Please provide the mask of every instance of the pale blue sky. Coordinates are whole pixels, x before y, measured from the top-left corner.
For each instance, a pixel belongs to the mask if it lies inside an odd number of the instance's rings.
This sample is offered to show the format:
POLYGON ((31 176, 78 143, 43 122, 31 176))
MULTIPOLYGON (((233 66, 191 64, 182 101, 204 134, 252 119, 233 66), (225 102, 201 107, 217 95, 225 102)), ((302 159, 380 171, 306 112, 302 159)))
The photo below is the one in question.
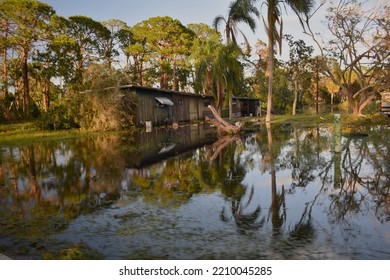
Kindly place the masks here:
POLYGON ((100 21, 116 18, 127 22, 130 26, 154 16, 171 16, 172 18, 179 19, 182 23, 186 25, 190 23, 201 23, 211 24, 215 16, 219 14, 225 15, 231 0, 166 0, 164 1, 158 0, 71 0, 41 0, 52 6, 58 14, 66 17, 74 15, 85 15, 100 21))

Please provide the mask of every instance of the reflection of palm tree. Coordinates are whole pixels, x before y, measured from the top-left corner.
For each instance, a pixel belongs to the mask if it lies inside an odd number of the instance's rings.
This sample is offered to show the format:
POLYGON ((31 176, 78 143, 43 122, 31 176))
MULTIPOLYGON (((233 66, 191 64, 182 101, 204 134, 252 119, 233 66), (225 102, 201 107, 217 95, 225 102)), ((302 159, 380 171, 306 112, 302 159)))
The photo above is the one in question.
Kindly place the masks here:
MULTIPOLYGON (((264 216, 259 222, 258 220, 261 214, 261 208, 259 205, 252 213, 245 214, 244 211, 250 204, 252 200, 254 193, 254 187, 252 186, 247 203, 244 205, 242 202, 242 196, 236 199, 232 199, 231 204, 231 212, 235 222, 239 231, 243 233, 248 230, 256 230, 262 228, 265 222, 264 216)), ((221 220, 227 222, 232 218, 228 218, 225 212, 225 208, 222 209, 221 216, 221 220)))
POLYGON ((272 219, 273 233, 276 234, 280 234, 280 229, 283 224, 285 220, 286 215, 285 202, 285 196, 284 187, 282 187, 282 192, 280 193, 277 192, 275 161, 275 158, 273 152, 272 134, 271 125, 268 121, 266 124, 267 129, 268 147, 269 156, 271 171, 271 179, 272 197, 272 201, 269 215, 273 214, 272 215, 272 219), (280 215, 280 211, 283 206, 283 211, 280 215))
POLYGON ((314 203, 314 202, 310 204, 307 204, 299 222, 295 224, 295 225, 292 231, 290 231, 289 236, 289 240, 294 241, 299 241, 300 245, 304 243, 310 243, 313 239, 315 230, 312 224, 311 219, 311 214, 314 203))

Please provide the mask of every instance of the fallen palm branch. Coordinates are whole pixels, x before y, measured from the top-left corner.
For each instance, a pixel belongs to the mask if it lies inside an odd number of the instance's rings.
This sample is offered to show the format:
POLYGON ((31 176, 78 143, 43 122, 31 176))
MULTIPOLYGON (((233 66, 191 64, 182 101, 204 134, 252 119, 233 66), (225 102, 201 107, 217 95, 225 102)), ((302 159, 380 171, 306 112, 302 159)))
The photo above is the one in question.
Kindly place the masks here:
POLYGON ((216 126, 219 131, 222 132, 229 134, 236 134, 240 132, 243 125, 242 123, 238 123, 237 125, 230 124, 230 123, 222 119, 221 117, 213 106, 209 105, 208 106, 208 107, 212 113, 214 115, 215 119, 209 119, 208 121, 215 126, 216 126))

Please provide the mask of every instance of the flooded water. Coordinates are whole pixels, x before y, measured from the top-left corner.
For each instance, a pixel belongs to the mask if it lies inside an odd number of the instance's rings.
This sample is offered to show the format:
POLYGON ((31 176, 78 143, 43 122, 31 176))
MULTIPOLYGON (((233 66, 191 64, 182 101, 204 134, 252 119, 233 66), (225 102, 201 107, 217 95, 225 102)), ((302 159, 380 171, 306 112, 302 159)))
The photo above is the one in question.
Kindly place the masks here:
POLYGON ((290 125, 263 127, 238 137, 217 139, 214 129, 196 125, 171 130, 167 129, 110 134, 57 141, 45 141, 19 145, 1 146, 0 163, 0 252, 16 259, 65 259, 69 258, 104 259, 390 259, 390 128, 376 128, 357 134, 345 134, 340 138, 335 138, 332 127, 297 128, 290 125))

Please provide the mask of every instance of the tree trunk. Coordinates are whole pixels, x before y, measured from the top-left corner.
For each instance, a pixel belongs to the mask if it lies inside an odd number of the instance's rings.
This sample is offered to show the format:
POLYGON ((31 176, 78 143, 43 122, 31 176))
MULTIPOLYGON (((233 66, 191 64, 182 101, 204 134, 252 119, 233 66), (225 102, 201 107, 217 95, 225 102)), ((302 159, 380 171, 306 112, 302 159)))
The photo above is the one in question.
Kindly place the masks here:
MULTIPOLYGON (((7 46, 5 42, 3 50, 3 87, 4 93, 6 100, 8 97, 8 84, 7 59, 7 46)), ((8 36, 8 28, 9 28, 7 20, 4 20, 4 28, 5 36, 6 40, 8 36)))
POLYGON ((292 114, 293 116, 296 115, 296 111, 298 96, 298 72, 296 69, 294 72, 294 99, 293 103, 292 114))
POLYGON ((268 88, 267 107, 266 122, 270 122, 271 120, 272 102, 273 88, 274 62, 274 37, 273 39, 274 33, 273 35, 274 24, 271 19, 271 15, 269 13, 268 15, 269 18, 268 23, 268 58, 268 73, 269 75, 268 88))
POLYGON ((22 106, 24 115, 27 116, 29 115, 28 109, 29 99, 30 99, 29 92, 29 88, 28 69, 28 61, 27 63, 28 55, 28 51, 25 49, 24 48, 22 55, 22 63, 21 67, 23 86, 23 102, 22 106))
POLYGON ((44 79, 42 83, 42 87, 43 101, 43 107, 45 112, 47 112, 50 106, 50 81, 44 79))
POLYGON ((222 115, 223 103, 224 88, 222 82, 218 81, 220 82, 217 82, 217 111, 220 116, 222 115))
POLYGON ((8 81, 7 64, 7 50, 6 45, 3 50, 3 87, 4 93, 6 100, 8 97, 8 81))
POLYGON ((239 133, 242 127, 242 124, 238 125, 239 126, 233 125, 231 124, 222 119, 213 106, 209 105, 208 107, 214 115, 215 119, 211 119, 209 120, 212 124, 216 126, 219 131, 222 132, 230 134, 232 133, 234 134, 239 133))
POLYGON ((176 73, 176 58, 174 54, 173 63, 173 90, 177 91, 178 89, 178 85, 176 73))
POLYGON ((230 92, 229 97, 229 119, 232 120, 233 118, 233 96, 232 92, 230 92))

